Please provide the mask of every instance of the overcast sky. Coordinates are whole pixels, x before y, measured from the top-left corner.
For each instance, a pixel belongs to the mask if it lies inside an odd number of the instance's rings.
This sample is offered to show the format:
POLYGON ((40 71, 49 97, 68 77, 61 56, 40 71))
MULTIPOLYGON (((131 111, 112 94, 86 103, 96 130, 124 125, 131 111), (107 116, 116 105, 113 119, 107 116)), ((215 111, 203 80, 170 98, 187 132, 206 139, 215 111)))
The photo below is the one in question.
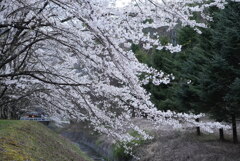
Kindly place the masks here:
POLYGON ((130 2, 132 1, 130 0, 116 0, 116 6, 121 7, 122 7, 129 3, 130 2))

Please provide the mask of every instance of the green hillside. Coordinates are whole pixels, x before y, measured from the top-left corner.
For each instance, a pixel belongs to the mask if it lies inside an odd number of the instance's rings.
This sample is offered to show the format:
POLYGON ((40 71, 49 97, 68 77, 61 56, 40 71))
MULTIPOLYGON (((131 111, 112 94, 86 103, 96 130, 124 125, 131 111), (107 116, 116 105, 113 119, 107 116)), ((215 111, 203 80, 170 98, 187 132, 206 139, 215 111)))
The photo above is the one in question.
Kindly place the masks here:
POLYGON ((80 151, 78 147, 40 123, 31 121, 18 121, 0 120, 0 160, 3 161, 87 161, 91 160, 87 158, 84 153, 80 151))

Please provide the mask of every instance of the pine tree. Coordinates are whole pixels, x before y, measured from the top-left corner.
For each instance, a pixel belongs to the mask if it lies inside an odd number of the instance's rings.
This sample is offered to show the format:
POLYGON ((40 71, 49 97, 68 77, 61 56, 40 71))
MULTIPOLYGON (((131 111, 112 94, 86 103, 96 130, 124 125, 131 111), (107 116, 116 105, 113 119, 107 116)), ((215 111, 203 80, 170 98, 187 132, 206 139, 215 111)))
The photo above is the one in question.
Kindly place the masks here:
POLYGON ((236 123, 236 117, 239 117, 240 107, 239 87, 240 69, 240 54, 240 18, 240 4, 233 2, 229 2, 226 8, 215 15, 215 24, 213 24, 212 37, 212 50, 209 52, 212 52, 213 56, 208 65, 205 72, 202 77, 202 87, 203 91, 202 96, 202 100, 208 105, 209 111, 213 117, 219 121, 231 121, 233 130, 233 139, 234 143, 238 142, 237 136, 236 123))

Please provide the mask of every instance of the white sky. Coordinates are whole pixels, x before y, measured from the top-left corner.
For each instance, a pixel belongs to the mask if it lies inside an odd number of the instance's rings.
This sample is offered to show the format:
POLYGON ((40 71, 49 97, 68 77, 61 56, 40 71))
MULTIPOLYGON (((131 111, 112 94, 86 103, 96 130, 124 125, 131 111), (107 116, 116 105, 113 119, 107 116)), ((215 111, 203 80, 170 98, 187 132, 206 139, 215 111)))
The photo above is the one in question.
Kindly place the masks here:
MULTIPOLYGON (((116 0, 116 3, 115 3, 117 7, 123 7, 130 3, 130 2, 134 0, 116 0)), ((162 3, 164 1, 160 0, 157 0, 158 3, 162 3)), ((170 1, 172 1, 170 0, 164 0, 165 2, 170 1)), ((179 0, 171 0, 173 1, 177 1, 179 0)))
POLYGON ((119 7, 123 7, 129 3, 130 2, 132 1, 130 0, 116 0, 116 6, 119 7))

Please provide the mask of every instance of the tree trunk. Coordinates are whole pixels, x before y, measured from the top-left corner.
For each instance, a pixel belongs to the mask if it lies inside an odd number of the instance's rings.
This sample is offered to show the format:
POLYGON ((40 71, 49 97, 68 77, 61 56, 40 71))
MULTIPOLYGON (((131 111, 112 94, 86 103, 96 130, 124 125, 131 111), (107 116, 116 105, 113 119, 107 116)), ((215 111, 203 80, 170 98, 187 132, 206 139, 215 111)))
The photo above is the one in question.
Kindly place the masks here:
POLYGON ((132 117, 135 118, 135 109, 136 108, 132 107, 132 117))
POLYGON ((0 119, 3 119, 3 107, 0 106, 0 119))
POLYGON ((5 108, 3 108, 3 116, 2 114, 3 118, 3 119, 7 119, 7 109, 5 108))
POLYGON ((224 132, 222 128, 220 129, 219 130, 219 135, 220 141, 224 141, 225 140, 224 137, 224 132))
POLYGON ((9 107, 7 110, 7 119, 10 120, 11 118, 11 109, 9 107))
POLYGON ((238 143, 237 131, 236 122, 236 118, 235 114, 232 114, 232 125, 233 139, 233 143, 236 144, 238 143))
MULTIPOLYGON (((196 127, 197 131, 197 135, 200 136, 201 135, 200 128, 201 127, 196 127)), ((196 122, 199 122, 199 118, 198 119, 197 117, 196 122)))

